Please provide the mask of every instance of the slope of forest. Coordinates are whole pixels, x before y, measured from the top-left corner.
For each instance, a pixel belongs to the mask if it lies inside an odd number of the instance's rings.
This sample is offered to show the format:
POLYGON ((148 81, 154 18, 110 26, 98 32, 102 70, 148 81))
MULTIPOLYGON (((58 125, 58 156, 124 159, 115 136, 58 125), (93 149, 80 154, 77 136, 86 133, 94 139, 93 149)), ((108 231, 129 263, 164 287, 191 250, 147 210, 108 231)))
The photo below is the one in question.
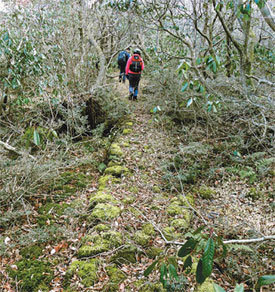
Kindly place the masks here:
POLYGON ((0 222, 0 291, 192 291, 203 292, 236 291, 274 291, 274 165, 274 38, 275 22, 272 12, 272 1, 172 1, 15 1, 13 6, 7 3, 0 22, 0 222), (128 100, 128 83, 118 83, 117 53, 127 47, 140 49, 145 63, 137 102, 128 100))

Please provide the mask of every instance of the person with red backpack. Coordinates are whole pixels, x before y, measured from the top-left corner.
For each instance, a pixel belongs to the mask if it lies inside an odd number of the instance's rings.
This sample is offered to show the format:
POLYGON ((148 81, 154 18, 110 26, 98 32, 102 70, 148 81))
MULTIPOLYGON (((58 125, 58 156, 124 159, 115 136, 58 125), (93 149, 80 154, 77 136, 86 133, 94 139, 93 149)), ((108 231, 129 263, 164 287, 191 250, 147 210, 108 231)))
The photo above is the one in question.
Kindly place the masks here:
POLYGON ((124 84, 125 82, 125 70, 127 62, 130 57, 130 48, 128 48, 124 51, 122 51, 118 54, 118 58, 117 60, 118 66, 120 70, 119 78, 119 82, 123 81, 124 84))
POLYGON ((129 100, 137 100, 138 91, 138 87, 140 80, 141 77, 141 73, 144 69, 144 63, 141 57, 141 53, 139 49, 135 49, 132 56, 129 58, 126 67, 126 76, 128 76, 129 82, 129 91, 130 95, 129 96, 129 100))

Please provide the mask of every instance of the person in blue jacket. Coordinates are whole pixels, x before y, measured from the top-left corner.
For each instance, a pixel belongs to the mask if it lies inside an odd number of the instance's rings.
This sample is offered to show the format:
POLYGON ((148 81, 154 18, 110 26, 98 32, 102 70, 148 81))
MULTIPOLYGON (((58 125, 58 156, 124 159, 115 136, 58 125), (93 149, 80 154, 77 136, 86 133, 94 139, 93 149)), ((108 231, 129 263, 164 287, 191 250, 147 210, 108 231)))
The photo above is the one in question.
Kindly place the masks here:
POLYGON ((125 72, 125 70, 127 62, 130 57, 130 48, 126 48, 128 49, 121 51, 118 55, 118 59, 117 59, 119 70, 120 68, 119 81, 120 83, 122 80, 124 84, 125 82, 126 77, 125 72))

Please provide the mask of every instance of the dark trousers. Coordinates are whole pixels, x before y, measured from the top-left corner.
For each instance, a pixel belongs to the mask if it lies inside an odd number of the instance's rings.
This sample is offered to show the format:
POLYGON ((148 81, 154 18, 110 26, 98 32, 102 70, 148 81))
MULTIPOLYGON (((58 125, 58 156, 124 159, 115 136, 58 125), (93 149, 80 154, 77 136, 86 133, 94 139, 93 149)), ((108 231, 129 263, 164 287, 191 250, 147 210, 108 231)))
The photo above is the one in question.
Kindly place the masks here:
POLYGON ((133 94, 133 97, 136 98, 138 94, 138 88, 141 76, 141 74, 132 74, 130 73, 128 74, 129 78, 129 90, 130 94, 133 94))
POLYGON ((120 73, 119 76, 119 81, 123 80, 124 83, 126 78, 125 74, 126 64, 119 64, 120 73))

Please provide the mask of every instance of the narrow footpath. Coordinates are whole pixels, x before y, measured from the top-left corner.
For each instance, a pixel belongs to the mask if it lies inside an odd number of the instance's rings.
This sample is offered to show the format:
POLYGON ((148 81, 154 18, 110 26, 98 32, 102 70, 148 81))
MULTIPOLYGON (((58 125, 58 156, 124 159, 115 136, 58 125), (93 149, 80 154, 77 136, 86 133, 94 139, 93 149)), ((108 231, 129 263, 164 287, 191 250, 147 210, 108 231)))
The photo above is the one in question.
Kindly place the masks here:
MULTIPOLYGON (((183 240, 184 231, 188 229, 192 215, 188 205, 193 204, 193 198, 188 198, 188 203, 184 198, 168 192, 163 186, 163 176, 162 167, 173 151, 174 146, 168 133, 154 122, 150 110, 146 108, 143 101, 145 98, 141 92, 138 102, 129 101, 132 113, 128 119, 124 121, 121 130, 110 147, 108 155, 108 165, 98 182, 97 190, 90 195, 90 211, 88 219, 89 225, 88 231, 82 239, 77 255, 73 260, 67 273, 68 276, 80 280, 83 291, 164 291, 158 280, 157 271, 153 272, 148 278, 143 276, 144 270, 153 262, 156 257, 165 252, 165 240, 183 240)), ((118 84, 118 89, 123 98, 127 98, 127 84, 118 84)), ((171 246, 169 251, 175 254, 175 250, 171 246)))

